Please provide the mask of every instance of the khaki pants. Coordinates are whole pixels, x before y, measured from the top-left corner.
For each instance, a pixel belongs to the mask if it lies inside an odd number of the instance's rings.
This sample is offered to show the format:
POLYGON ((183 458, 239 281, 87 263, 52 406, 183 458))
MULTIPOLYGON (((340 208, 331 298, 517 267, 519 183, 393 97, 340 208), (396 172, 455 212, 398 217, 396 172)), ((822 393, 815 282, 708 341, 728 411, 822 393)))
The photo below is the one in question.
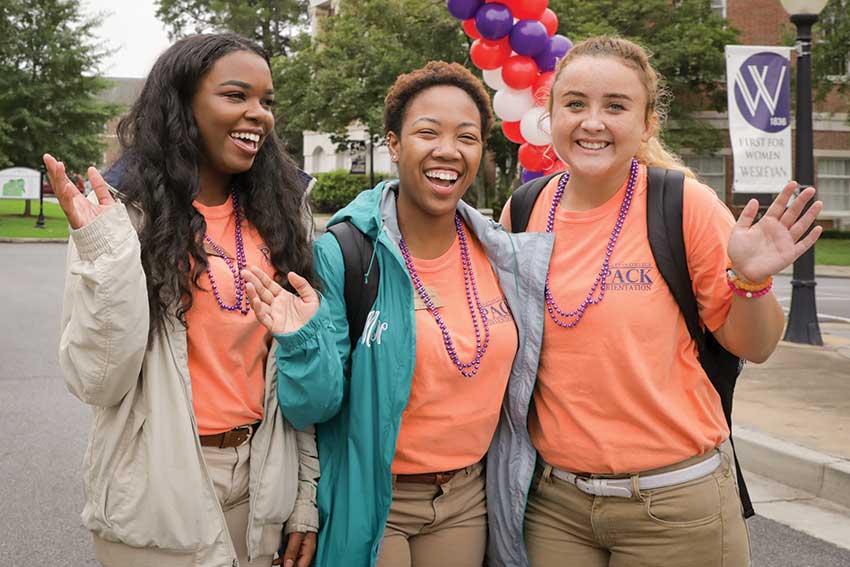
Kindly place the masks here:
MULTIPOLYGON (((539 567, 748 567, 750 558, 748 535, 742 514, 736 479, 727 455, 723 453, 721 465, 712 474, 679 485, 638 492, 632 498, 587 495, 572 484, 551 476, 549 467, 538 466, 528 503, 525 521, 525 538, 531 566, 539 567)), ((699 459, 692 459, 666 470, 685 467, 699 459)))
POLYGON ((456 474, 450 481, 438 486, 426 484, 394 482, 393 497, 376 567, 482 567, 486 545, 487 529, 485 486, 482 464, 477 463, 456 474))
MULTIPOLYGON (((203 447, 204 458, 214 484, 216 494, 223 509, 229 533, 236 551, 240 567, 270 567, 273 557, 269 556, 254 558, 252 562, 248 562, 246 540, 249 510, 250 444, 232 448, 203 447)), ((108 541, 93 535, 96 558, 105 567, 206 567, 202 558, 195 554, 187 554, 165 551, 152 548, 137 548, 118 543, 108 541)), ((206 518, 202 521, 215 521, 215 518, 206 518)))

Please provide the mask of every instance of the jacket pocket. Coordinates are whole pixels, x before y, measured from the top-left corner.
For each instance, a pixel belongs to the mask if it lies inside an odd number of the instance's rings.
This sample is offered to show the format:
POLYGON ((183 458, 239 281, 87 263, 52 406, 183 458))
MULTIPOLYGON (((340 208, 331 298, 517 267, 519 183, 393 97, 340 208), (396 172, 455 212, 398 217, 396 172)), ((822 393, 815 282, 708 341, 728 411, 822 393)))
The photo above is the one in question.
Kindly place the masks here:
POLYGON ((117 536, 128 530, 128 528, 138 516, 142 506, 147 484, 148 455, 142 439, 146 416, 133 409, 126 429, 112 459, 114 464, 105 480, 102 497, 103 517, 105 523, 113 527, 117 536))

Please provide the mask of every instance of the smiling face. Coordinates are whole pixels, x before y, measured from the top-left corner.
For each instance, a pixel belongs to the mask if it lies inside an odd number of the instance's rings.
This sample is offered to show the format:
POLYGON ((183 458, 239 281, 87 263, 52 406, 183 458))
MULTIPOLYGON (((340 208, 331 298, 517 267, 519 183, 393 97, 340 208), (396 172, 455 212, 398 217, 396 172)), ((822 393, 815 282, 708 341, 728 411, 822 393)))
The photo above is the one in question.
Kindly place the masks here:
POLYGON ((399 133, 389 132, 387 137, 391 155, 397 157, 400 178, 399 207, 433 217, 453 215, 457 203, 475 178, 483 152, 483 144, 480 112, 472 98, 463 90, 454 86, 441 85, 428 88, 411 99, 405 109, 399 133))
POLYGON ((601 56, 579 56, 561 71, 553 88, 551 128, 554 146, 559 156, 567 163, 574 178, 619 180, 627 175, 632 157, 636 155, 641 143, 650 136, 653 117, 647 120, 647 93, 639 72, 616 57, 601 56))
POLYGON ((205 161, 201 166, 208 174, 226 176, 244 172, 250 169, 262 143, 274 126, 274 116, 272 110, 274 97, 271 73, 264 59, 255 53, 247 51, 236 51, 219 58, 199 83, 192 101, 192 111, 202 139, 205 161))

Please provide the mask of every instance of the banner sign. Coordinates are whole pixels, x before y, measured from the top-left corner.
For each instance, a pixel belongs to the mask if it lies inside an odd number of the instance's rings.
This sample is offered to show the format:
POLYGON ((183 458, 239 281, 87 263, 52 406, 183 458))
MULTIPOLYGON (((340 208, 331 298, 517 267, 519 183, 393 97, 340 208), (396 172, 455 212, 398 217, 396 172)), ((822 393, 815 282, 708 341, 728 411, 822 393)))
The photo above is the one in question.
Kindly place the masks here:
POLYGON ((778 193, 793 177, 791 153, 790 78, 790 47, 731 46, 727 44, 726 49, 729 131, 733 155, 734 171, 733 192, 760 193, 778 193))
POLYGON ((0 170, 0 199, 38 200, 40 197, 41 174, 38 170, 21 167, 13 167, 0 170))

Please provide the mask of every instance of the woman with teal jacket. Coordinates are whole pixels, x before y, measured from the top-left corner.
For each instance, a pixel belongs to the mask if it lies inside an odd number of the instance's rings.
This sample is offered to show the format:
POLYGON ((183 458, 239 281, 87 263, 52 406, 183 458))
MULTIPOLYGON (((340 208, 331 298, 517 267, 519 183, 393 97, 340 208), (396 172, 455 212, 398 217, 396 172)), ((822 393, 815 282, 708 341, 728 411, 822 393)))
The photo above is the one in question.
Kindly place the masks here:
MULTIPOLYGON (((524 507, 517 510, 515 492, 526 490, 507 473, 512 467, 509 443, 495 443, 488 453, 496 428, 514 427, 505 422, 530 395, 537 366, 543 315, 541 301, 552 235, 528 233, 514 236, 460 200, 476 176, 492 117, 487 94, 479 80, 460 65, 435 62, 398 79, 385 100, 385 129, 392 159, 398 163, 400 181, 377 184, 335 215, 328 225, 349 221, 373 243, 372 266, 379 266, 379 287, 366 324, 353 346, 350 341, 344 292, 345 270, 341 249, 334 235, 324 234, 314 245, 315 268, 323 287, 319 310, 300 331, 276 337, 286 348, 280 349, 278 398, 285 415, 298 429, 315 423, 322 474, 318 488, 320 527, 315 563, 317 567, 482 566, 488 535, 509 545, 522 545, 521 530, 505 526, 520 526, 524 507), (482 465, 487 454, 486 490, 482 465)), ((255 312, 273 331, 298 298, 279 292, 275 285, 254 276, 251 291, 255 312)))

